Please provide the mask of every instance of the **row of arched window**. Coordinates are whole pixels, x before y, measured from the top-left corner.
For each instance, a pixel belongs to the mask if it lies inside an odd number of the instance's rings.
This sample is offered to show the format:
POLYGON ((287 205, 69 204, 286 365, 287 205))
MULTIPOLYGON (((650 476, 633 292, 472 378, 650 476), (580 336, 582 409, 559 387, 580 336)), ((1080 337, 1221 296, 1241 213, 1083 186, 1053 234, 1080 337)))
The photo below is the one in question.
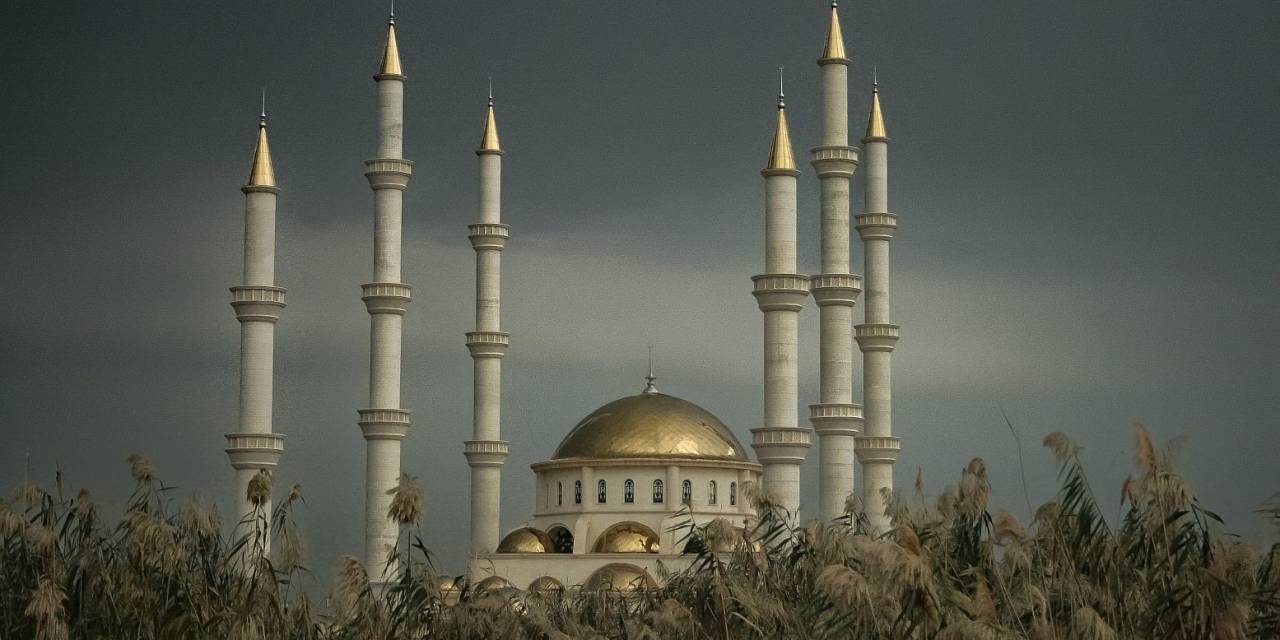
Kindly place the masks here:
MULTIPOLYGON (((652 483, 652 503, 659 504, 665 502, 664 483, 663 479, 655 479, 652 483)), ((625 479, 623 486, 623 502, 628 504, 635 503, 635 482, 631 479, 625 479)), ((706 505, 718 505, 718 484, 713 480, 708 482, 706 498, 706 505)), ((692 504, 692 484, 690 480, 686 479, 681 482, 681 504, 692 504)), ((607 484, 606 480, 602 479, 597 481, 597 503, 606 504, 608 499, 607 484)), ((574 481, 573 490, 573 498, 574 504, 582 504, 582 481, 574 481)), ((729 482, 729 506, 737 506, 737 482, 729 482)), ((563 505, 563 482, 557 482, 557 506, 563 505)))

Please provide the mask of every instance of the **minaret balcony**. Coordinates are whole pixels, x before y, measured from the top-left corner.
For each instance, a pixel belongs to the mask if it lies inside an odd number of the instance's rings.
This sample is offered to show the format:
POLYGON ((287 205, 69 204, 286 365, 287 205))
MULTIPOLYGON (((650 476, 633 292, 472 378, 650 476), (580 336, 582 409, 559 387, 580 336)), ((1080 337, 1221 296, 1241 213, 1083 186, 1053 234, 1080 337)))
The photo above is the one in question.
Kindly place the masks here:
POLYGON ((509 226, 504 224, 497 224, 481 223, 468 225, 469 234, 468 236, 474 249, 478 251, 483 250, 494 250, 502 251, 509 236, 509 226))
POLYGON ((365 175, 369 181, 371 188, 375 190, 384 189, 394 189, 405 190, 412 174, 413 161, 395 158, 376 158, 365 161, 367 169, 365 175))
POLYGON ((411 412, 403 409, 360 409, 358 412, 360 419, 358 423, 366 440, 384 439, 401 440, 407 435, 410 425, 411 412))
POLYGON ((508 442, 497 440, 473 440, 464 442, 464 455, 467 459, 469 465, 473 467, 482 466, 501 466, 508 456, 509 446, 508 442))
POLYGON ((809 282, 809 289, 815 301, 818 306, 834 305, 853 306, 862 290, 862 280, 860 276, 853 274, 821 274, 811 276, 809 282))
POLYGON ((810 149, 811 157, 810 163, 814 168, 818 178, 835 177, 851 178, 854 174, 858 163, 857 149, 847 146, 820 146, 810 149))
POLYGON ((809 277, 801 274, 764 274, 751 277, 754 284, 752 293, 756 297, 760 310, 765 311, 783 310, 788 311, 800 311, 809 292, 809 277))
POLYGON ((854 403, 821 403, 810 405, 810 421, 819 435, 857 436, 861 431, 864 419, 862 406, 854 403))
POLYGON ((276 433, 267 432, 265 433, 238 433, 226 434, 227 447, 226 451, 234 469, 269 469, 275 467, 283 453, 285 435, 276 433))
POLYGON ((230 288, 232 295, 231 305, 235 310, 237 319, 241 322, 254 321, 276 322, 279 318, 280 312, 285 306, 285 288, 270 286, 238 286, 230 288))
POLYGON ((892 213, 864 213, 856 216, 856 227, 862 240, 889 240, 893 238, 897 226, 897 216, 892 213))
POLYGON ((403 315, 406 311, 411 299, 412 286, 401 283, 367 283, 362 285, 363 295, 362 299, 365 303, 368 313, 372 315, 381 314, 390 314, 403 315))
POLYGON ((485 357, 500 358, 504 356, 509 344, 509 333, 496 331, 475 331, 466 333, 467 340, 466 345, 470 351, 473 358, 481 358, 485 357))
POLYGON ((857 438, 855 442, 855 453, 860 463, 895 463, 901 448, 901 439, 896 437, 871 437, 866 436, 857 438))
POLYGON ((752 447, 755 451, 758 461, 763 464, 802 464, 811 445, 812 433, 809 428, 781 427, 752 428, 752 447))
POLYGON ((875 351, 893 352, 899 339, 899 326, 891 324, 861 324, 855 326, 855 338, 862 352, 875 351))

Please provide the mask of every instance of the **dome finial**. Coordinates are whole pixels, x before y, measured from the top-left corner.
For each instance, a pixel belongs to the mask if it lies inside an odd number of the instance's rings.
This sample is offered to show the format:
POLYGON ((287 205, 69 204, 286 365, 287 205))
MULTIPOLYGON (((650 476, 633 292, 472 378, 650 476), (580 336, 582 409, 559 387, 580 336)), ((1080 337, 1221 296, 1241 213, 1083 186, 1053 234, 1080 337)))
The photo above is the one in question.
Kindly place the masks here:
POLYGON ((653 368, 653 345, 648 345, 648 373, 645 377, 646 382, 646 386, 643 392, 646 395, 654 394, 658 392, 654 383, 656 379, 653 368))
POLYGON ((780 109, 785 108, 785 96, 783 88, 783 80, 784 66, 778 67, 779 77, 778 107, 780 109))
POLYGON ((390 0, 390 4, 388 24, 393 25, 395 24, 394 0, 390 0))

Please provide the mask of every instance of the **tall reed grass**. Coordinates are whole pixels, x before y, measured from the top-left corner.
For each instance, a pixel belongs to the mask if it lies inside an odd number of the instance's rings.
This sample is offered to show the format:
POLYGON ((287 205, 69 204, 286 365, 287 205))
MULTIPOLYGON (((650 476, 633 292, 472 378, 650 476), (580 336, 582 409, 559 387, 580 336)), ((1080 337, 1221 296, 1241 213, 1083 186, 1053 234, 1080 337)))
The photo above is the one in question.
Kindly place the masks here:
MULTIPOLYGON (((393 553, 397 574, 392 584, 373 585, 356 558, 340 558, 329 595, 318 604, 295 585, 306 572, 304 544, 292 516, 303 497, 295 485, 269 515, 263 510, 271 479, 264 473, 250 486, 251 511, 227 534, 213 507, 193 500, 179 505, 143 457, 129 457, 136 487, 121 518, 107 523, 87 491, 65 494, 60 477, 51 490, 25 483, 0 505, 0 638, 173 639, 660 638, 1130 639, 1205 639, 1280 638, 1280 544, 1259 550, 1236 539, 1199 500, 1169 456, 1139 427, 1134 472, 1122 486, 1123 514, 1117 523, 1105 520, 1083 469, 1080 448, 1059 433, 1044 439, 1060 466, 1060 489, 1027 523, 989 506, 990 485, 984 461, 971 460, 956 485, 927 500, 922 485, 889 501, 894 530, 872 537, 855 502, 841 521, 795 527, 769 496, 752 492, 761 517, 746 531, 721 520, 683 526, 692 567, 662 576, 662 587, 631 592, 535 591, 489 588, 437 574, 418 527, 425 503, 415 480, 405 475, 394 492, 390 515, 403 524, 401 541, 393 553), (268 529, 274 542, 269 552, 264 545, 268 529)), ((1280 501, 1259 509, 1280 531, 1280 501)))

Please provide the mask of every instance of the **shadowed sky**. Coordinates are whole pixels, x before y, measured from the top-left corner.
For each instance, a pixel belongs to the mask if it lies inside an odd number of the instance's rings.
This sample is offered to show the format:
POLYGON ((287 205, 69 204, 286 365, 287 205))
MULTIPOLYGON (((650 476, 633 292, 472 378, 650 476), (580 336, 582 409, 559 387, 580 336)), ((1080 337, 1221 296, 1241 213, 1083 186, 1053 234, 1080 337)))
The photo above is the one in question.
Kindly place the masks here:
MULTIPOLYGON (((1113 514, 1132 458, 1133 422, 1143 421, 1161 441, 1181 440, 1179 460, 1205 503, 1248 538, 1268 535, 1251 511, 1280 488, 1280 270, 1277 163, 1280 159, 1280 4, 1272 2, 846 2, 841 9, 851 57, 851 131, 862 130, 873 64, 878 66, 890 137, 890 202, 901 221, 893 251, 894 320, 904 327, 894 362, 895 433, 904 439, 897 484, 907 489, 919 467, 932 493, 955 480, 969 457, 983 456, 991 470, 997 504, 1028 517, 1015 442, 1000 414, 1004 408, 1021 438, 1032 506, 1051 497, 1057 468, 1038 441, 1059 429, 1083 444, 1094 487, 1113 514)), ((373 80, 385 33, 385 6, 350 2, 18 2, 0 6, 0 274, 0 485, 20 482, 28 453, 32 476, 47 483, 58 465, 117 512, 131 487, 123 460, 131 451, 147 454, 167 483, 229 503, 232 480, 221 435, 236 430, 238 331, 226 288, 240 282, 243 199, 262 85, 266 86, 279 195, 277 281, 290 292, 276 342, 276 429, 289 436, 277 483, 302 482, 307 503, 300 513, 320 583, 337 555, 361 549, 364 447, 354 410, 367 404, 368 321, 358 286, 371 278, 372 201, 361 163, 374 152, 373 80)), ((416 287, 405 327, 404 405, 415 411, 402 468, 420 477, 429 496, 425 535, 445 569, 460 570, 466 537, 471 365, 462 334, 473 327, 473 258, 465 225, 476 220, 476 158, 488 75, 493 77, 504 149, 504 219, 513 229, 504 260, 504 328, 513 334, 505 367, 503 529, 518 526, 531 511, 531 471, 577 420, 601 404, 642 389, 646 345, 654 344, 660 389, 701 404, 731 425, 744 443, 761 420, 761 322, 748 277, 763 270, 762 168, 771 134, 777 66, 786 66, 789 116, 798 157, 818 141, 818 66, 827 17, 825 2, 476 2, 398 2, 399 43, 407 76, 405 156, 417 163, 405 200, 405 280, 416 287)), ((809 170, 800 179, 801 271, 818 269, 817 181, 809 170)), ((817 401, 817 312, 802 313, 802 404, 817 401)), ((817 505, 816 448, 804 468, 804 505, 817 505)))

